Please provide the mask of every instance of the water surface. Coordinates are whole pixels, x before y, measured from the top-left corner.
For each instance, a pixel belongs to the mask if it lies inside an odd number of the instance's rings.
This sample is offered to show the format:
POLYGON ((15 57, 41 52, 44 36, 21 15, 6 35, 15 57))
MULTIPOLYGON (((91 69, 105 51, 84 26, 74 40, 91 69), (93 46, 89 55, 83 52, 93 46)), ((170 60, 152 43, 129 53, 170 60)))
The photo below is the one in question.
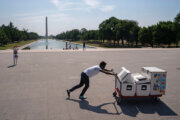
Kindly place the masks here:
MULTIPOLYGON (((36 42, 31 44, 29 47, 31 50, 40 49, 62 49, 66 47, 66 42, 61 40, 51 39, 46 39, 48 40, 44 39, 41 39, 36 42)), ((76 48, 76 44, 68 42, 68 47, 71 43, 71 49, 76 48)), ((82 45, 78 44, 77 43, 78 49, 82 49, 84 47, 82 45)), ((92 48, 94 47, 90 47, 86 46, 86 48, 89 48, 87 49, 92 48)))

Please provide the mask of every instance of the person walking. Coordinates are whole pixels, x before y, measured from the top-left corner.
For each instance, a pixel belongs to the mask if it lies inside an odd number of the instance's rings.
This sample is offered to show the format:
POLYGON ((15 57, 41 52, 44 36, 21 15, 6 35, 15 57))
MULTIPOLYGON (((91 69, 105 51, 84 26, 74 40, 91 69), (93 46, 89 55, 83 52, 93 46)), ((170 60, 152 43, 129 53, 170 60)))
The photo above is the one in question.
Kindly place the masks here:
POLYGON ((14 65, 17 65, 18 55, 18 47, 16 46, 14 46, 13 51, 13 55, 14 65))
POLYGON ((85 93, 89 87, 89 78, 99 73, 100 72, 110 75, 113 75, 115 76, 118 75, 113 72, 113 69, 109 70, 105 69, 106 65, 106 62, 102 61, 99 65, 96 65, 86 69, 81 73, 81 77, 80 82, 79 84, 75 86, 70 89, 67 90, 67 94, 70 99, 70 93, 79 88, 83 86, 84 84, 85 86, 82 91, 79 97, 79 99, 84 99, 88 98, 84 96, 85 93))
POLYGON ((66 41, 66 46, 65 48, 67 51, 68 47, 68 43, 66 41))
POLYGON ((71 42, 69 42, 69 48, 71 51, 71 42))
POLYGON ((85 50, 86 44, 87 43, 83 42, 83 50, 85 50))

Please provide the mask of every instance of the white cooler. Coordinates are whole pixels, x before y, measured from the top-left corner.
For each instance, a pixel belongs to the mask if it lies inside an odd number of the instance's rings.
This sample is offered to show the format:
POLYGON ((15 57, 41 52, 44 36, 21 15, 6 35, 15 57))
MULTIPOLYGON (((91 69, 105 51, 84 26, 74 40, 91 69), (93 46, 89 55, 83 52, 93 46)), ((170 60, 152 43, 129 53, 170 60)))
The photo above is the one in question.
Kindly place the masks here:
POLYGON ((136 74, 132 74, 133 79, 136 81, 136 95, 139 96, 149 96, 150 92, 150 81, 144 76, 138 73, 134 73, 136 74))
POLYGON ((119 87, 122 96, 134 96, 135 94, 136 88, 136 84, 134 80, 132 78, 131 72, 124 67, 122 67, 120 73, 118 75, 119 81, 120 79, 121 83, 120 89, 119 87))
POLYGON ((163 95, 165 94, 166 84, 166 79, 167 73, 166 71, 156 67, 143 67, 142 69, 141 67, 142 73, 142 74, 146 76, 151 82, 150 89, 150 95, 163 95))
POLYGON ((135 94, 136 88, 136 84, 134 83, 123 83, 121 87, 121 95, 124 96, 134 96, 135 94))
POLYGON ((136 82, 136 95, 139 96, 149 96, 150 92, 150 84, 141 84, 143 83, 137 84, 136 82))

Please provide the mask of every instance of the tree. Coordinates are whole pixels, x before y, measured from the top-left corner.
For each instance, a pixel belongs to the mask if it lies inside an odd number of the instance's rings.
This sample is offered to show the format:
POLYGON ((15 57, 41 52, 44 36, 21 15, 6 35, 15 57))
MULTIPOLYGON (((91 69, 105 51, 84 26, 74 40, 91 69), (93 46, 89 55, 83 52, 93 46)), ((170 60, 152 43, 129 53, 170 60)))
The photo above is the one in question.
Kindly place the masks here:
POLYGON ((163 22, 165 21, 161 22, 160 22, 156 25, 154 35, 154 39, 156 43, 160 46, 160 44, 168 44, 169 47, 171 43, 175 42, 175 31, 173 29, 173 23, 171 21, 163 22))
POLYGON ((80 33, 81 32, 77 29, 73 29, 70 33, 70 37, 72 41, 76 41, 79 40, 79 37, 78 37, 80 33))
POLYGON ((177 47, 180 40, 180 11, 174 19, 174 28, 176 35, 176 41, 175 39, 176 47, 177 47))
POLYGON ((116 36, 116 32, 115 28, 118 23, 119 23, 119 19, 115 18, 116 17, 111 17, 109 20, 109 24, 106 26, 110 28, 107 29, 110 29, 110 34, 109 32, 110 39, 114 41, 114 46, 115 44, 116 39, 117 40, 116 36))
POLYGON ((138 24, 136 21, 124 20, 120 20, 118 24, 117 24, 115 29, 116 33, 116 36, 118 40, 120 39, 122 40, 122 44, 124 47, 124 40, 126 40, 129 46, 129 42, 134 43, 132 42, 137 41, 137 37, 139 29, 138 24))
POLYGON ((140 29, 137 22, 135 21, 131 21, 131 27, 129 33, 130 33, 129 36, 130 34, 129 41, 131 44, 131 46, 133 46, 135 41, 136 45, 137 48, 138 40, 138 33, 140 29))
POLYGON ((109 21, 108 20, 104 20, 99 26, 99 30, 100 32, 101 38, 103 42, 103 44, 105 39, 108 40, 110 39, 109 35, 110 31, 107 26, 107 25, 109 21))
POLYGON ((0 44, 1 46, 6 44, 10 41, 9 40, 6 35, 2 28, 0 28, 0 44))
POLYGON ((28 33, 29 39, 33 40, 31 39, 35 39, 39 38, 39 35, 37 33, 33 32, 30 32, 28 33))
POLYGON ((150 44, 152 48, 153 46, 153 42, 154 44, 153 39, 153 34, 152 27, 147 27, 149 28, 144 27, 140 29, 138 33, 138 38, 139 40, 142 44, 144 47, 146 44, 150 44))
POLYGON ((174 19, 174 22, 180 24, 180 12, 179 12, 174 19))
POLYGON ((80 38, 81 40, 86 41, 88 39, 87 30, 86 28, 82 28, 80 31, 80 35, 81 33, 80 38))
POLYGON ((39 38, 39 35, 36 33, 28 32, 28 30, 26 29, 20 30, 16 27, 14 26, 12 22, 10 22, 8 26, 2 25, 2 27, 1 27, 3 30, 8 40, 8 44, 10 42, 14 43, 13 42, 25 40, 35 39, 39 38))
POLYGON ((103 39, 103 44, 105 39, 111 42, 111 40, 114 40, 114 46, 115 44, 116 38, 116 34, 115 27, 119 22, 119 20, 117 18, 113 17, 110 18, 102 22, 99 26, 99 30, 100 38, 103 39))

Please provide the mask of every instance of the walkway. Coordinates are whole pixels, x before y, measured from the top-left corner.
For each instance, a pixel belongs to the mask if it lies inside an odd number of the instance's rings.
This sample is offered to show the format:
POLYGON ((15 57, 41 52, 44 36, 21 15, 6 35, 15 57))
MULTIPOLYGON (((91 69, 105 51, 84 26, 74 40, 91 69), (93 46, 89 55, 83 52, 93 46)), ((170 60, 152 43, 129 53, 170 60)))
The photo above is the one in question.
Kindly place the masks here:
POLYGON ((180 94, 179 96, 180 90, 180 49, 112 49, 107 50, 98 50, 94 51, 90 50, 84 52, 80 51, 73 52, 69 51, 57 51, 49 50, 45 52, 43 51, 20 51, 18 65, 16 66, 12 66, 13 61, 12 58, 12 51, 0 51, 0 120, 81 120, 137 120, 150 120, 154 119, 159 120, 172 120, 180 119, 180 94), (66 90, 79 82, 81 70, 96 64, 103 60, 108 63, 107 68, 114 68, 115 71, 119 71, 120 67, 124 66, 134 73, 136 72, 140 72, 140 68, 144 66, 156 66, 168 71, 167 80, 167 94, 161 98, 160 102, 156 104, 150 100, 131 100, 119 106, 115 101, 112 95, 114 88, 114 77, 105 75, 101 73, 94 77, 90 81, 90 87, 86 95, 88 97, 87 101, 79 101, 78 96, 82 89, 75 91, 71 94, 71 99, 67 99, 66 90))

